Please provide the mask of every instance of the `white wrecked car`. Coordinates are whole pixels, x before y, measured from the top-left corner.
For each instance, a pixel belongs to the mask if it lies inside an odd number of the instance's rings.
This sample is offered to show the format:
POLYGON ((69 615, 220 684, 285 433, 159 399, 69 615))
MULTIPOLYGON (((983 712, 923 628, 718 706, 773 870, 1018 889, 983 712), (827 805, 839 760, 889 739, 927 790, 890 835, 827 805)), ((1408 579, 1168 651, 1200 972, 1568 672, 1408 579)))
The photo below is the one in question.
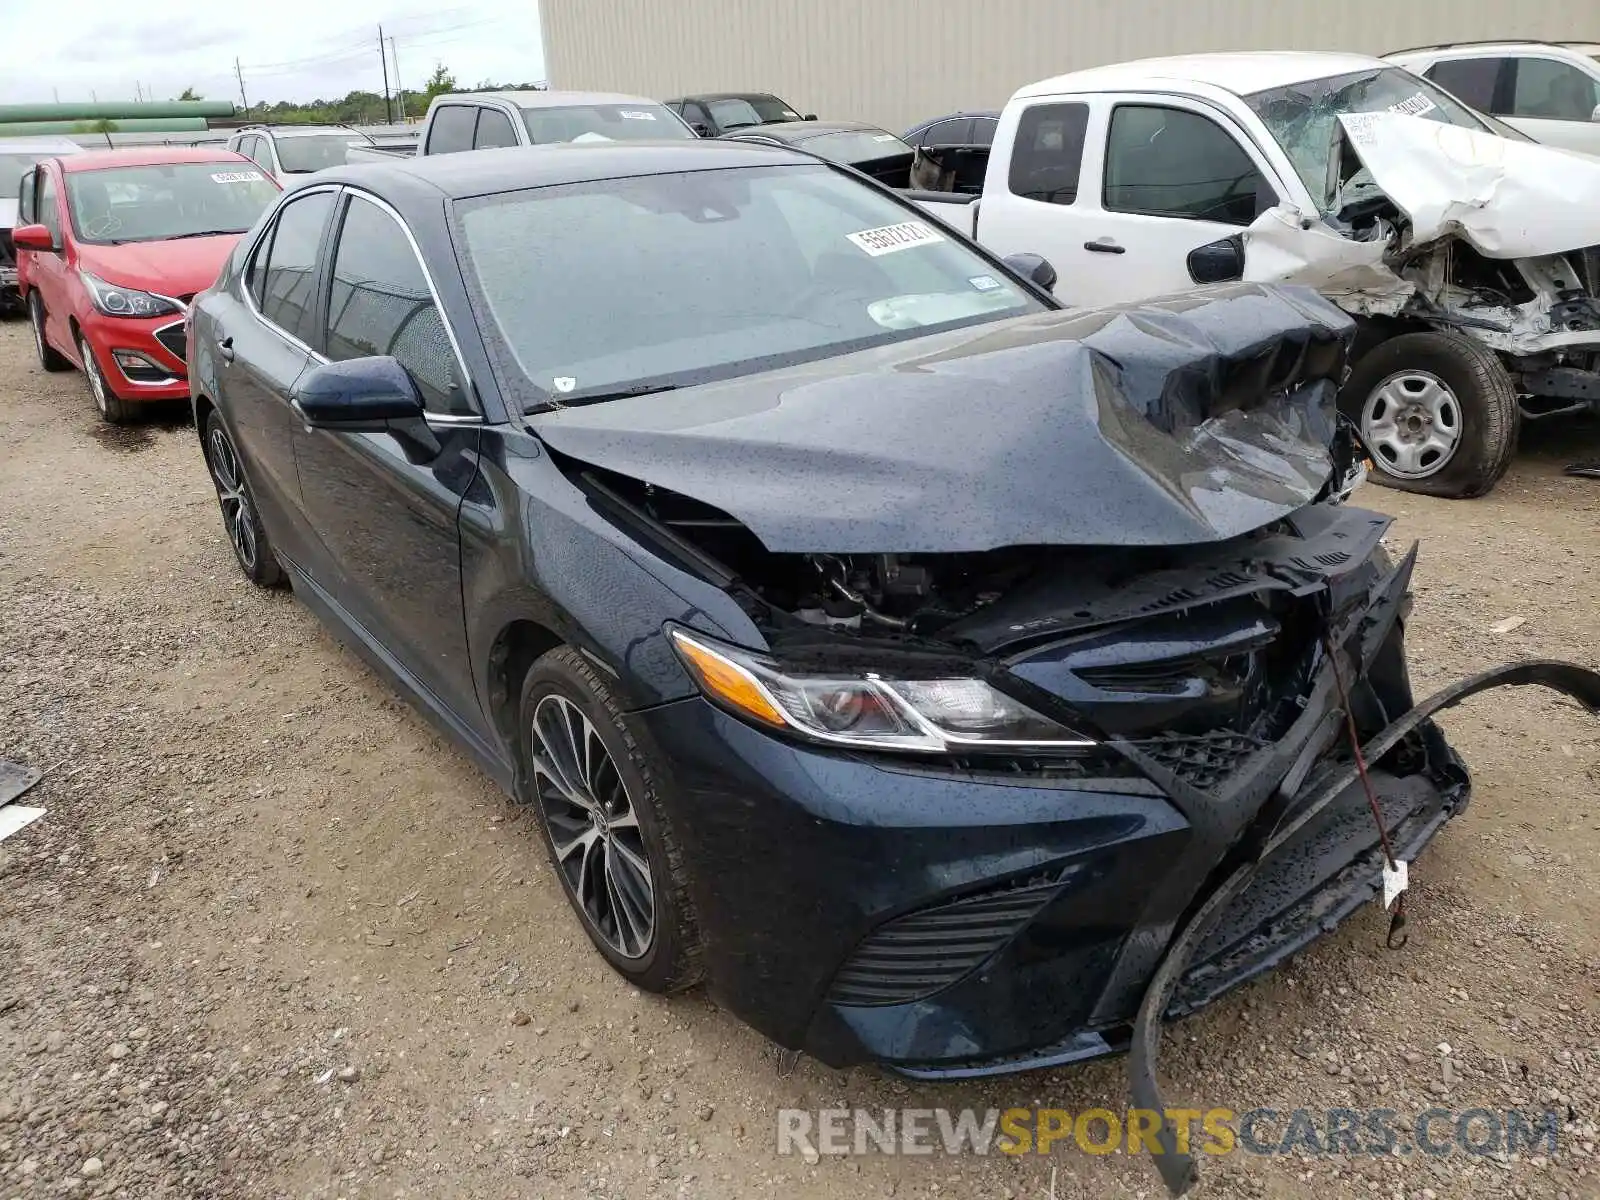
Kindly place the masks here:
POLYGON ((1360 324, 1356 361, 1341 398, 1387 483, 1442 496, 1467 497, 1487 493, 1509 465, 1522 421, 1600 406, 1600 159, 1536 145, 1395 64, 1358 55, 1286 52, 1211 54, 1124 63, 1066 75, 1020 89, 1007 105, 996 130, 981 197, 918 191, 911 198, 1003 255, 1037 253, 1055 267, 1058 299, 1088 305, 1137 300, 1229 279, 1310 284, 1355 316, 1360 324))

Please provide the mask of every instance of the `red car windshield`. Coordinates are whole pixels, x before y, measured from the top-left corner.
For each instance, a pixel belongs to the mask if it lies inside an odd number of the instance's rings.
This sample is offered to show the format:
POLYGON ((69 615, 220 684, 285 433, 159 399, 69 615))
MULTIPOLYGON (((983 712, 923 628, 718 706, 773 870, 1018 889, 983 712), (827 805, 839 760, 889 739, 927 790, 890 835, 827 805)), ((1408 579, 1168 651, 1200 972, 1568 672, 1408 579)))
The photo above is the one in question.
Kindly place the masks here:
POLYGON ((74 233, 80 241, 98 244, 117 244, 246 232, 279 194, 278 187, 251 163, 213 162, 132 166, 66 173, 66 190, 74 233))

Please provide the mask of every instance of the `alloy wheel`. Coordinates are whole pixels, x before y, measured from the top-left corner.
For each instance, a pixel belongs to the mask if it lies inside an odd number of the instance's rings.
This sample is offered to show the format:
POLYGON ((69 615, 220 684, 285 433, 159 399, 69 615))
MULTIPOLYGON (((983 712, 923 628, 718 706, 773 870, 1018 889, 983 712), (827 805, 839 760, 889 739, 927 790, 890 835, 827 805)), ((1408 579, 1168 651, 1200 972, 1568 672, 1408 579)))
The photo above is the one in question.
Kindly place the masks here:
POLYGON ((257 565, 258 549, 253 515, 239 462, 229 439, 221 428, 214 428, 210 434, 208 460, 217 490, 225 526, 238 558, 247 574, 253 573, 257 565))
POLYGON ((1362 410, 1360 428, 1363 439, 1386 473, 1408 479, 1423 479, 1441 472, 1454 456, 1462 435, 1462 408, 1453 391, 1439 377, 1427 371, 1409 370, 1386 377, 1368 396, 1362 410))
POLYGON ((573 702, 553 693, 542 698, 535 707, 532 722, 532 752, 535 796, 553 846, 557 865, 588 924, 615 952, 627 959, 643 958, 653 942, 656 910, 654 884, 633 801, 615 763, 588 717, 573 702))
POLYGON ((107 385, 101 373, 91 347, 81 336, 78 341, 78 349, 96 406, 101 415, 109 419, 107 392, 107 385))

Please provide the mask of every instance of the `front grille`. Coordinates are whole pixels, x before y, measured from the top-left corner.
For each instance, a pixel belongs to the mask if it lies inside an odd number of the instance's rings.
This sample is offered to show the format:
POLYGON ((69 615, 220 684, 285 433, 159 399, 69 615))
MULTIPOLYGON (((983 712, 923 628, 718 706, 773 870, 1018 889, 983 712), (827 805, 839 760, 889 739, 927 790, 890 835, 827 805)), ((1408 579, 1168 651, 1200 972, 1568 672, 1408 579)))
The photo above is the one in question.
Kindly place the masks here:
POLYGON ((179 321, 168 325, 156 331, 154 335, 157 341, 180 361, 186 362, 186 338, 184 322, 179 321))
POLYGON ((964 978, 1008 942, 1061 889, 1060 877, 1050 876, 926 909, 889 921, 866 937, 838 973, 828 993, 832 1003, 854 1006, 880 1006, 907 1003, 929 996, 964 978))
POLYGON ((1209 790, 1233 774, 1246 758, 1264 746, 1265 742, 1244 734, 1228 731, 1218 731, 1201 735, 1169 734, 1159 738, 1133 743, 1136 747, 1172 773, 1200 790, 1209 790))

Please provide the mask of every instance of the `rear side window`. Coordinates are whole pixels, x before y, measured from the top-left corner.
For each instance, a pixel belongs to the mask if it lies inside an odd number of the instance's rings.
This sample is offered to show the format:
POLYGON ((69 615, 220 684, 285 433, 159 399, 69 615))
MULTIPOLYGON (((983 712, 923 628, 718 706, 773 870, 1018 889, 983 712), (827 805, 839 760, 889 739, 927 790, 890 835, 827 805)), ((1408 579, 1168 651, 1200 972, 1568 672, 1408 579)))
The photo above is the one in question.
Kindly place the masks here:
POLYGON ((1070 205, 1076 200, 1088 120, 1089 107, 1082 103, 1038 104, 1025 110, 1020 119, 1011 162, 1008 187, 1017 196, 1047 203, 1070 205))
POLYGON ((1511 115, 1521 118, 1590 122, 1600 101, 1600 82, 1584 71, 1568 63, 1545 58, 1523 57, 1516 60, 1516 72, 1511 115))
POLYGON ((390 354, 411 374, 430 412, 469 416, 472 412, 457 378, 457 359, 418 258, 397 220, 376 205, 353 195, 346 212, 335 253, 325 354, 335 361, 390 354))
POLYGON ((514 128, 510 119, 505 113, 492 109, 485 108, 479 112, 474 146, 479 149, 509 147, 518 145, 514 128))
POLYGON ((427 154, 453 153, 469 150, 473 147, 474 127, 478 111, 477 106, 447 105, 436 109, 428 134, 427 154))
POLYGON ((1468 105, 1482 112, 1493 114, 1504 106, 1496 106, 1496 94, 1501 71, 1507 60, 1498 58, 1474 58, 1440 61, 1426 72, 1426 77, 1468 105))
POLYGON ((253 269, 250 285, 256 287, 255 274, 260 272, 259 306, 265 318, 305 344, 315 346, 314 310, 317 252, 333 201, 333 192, 317 192, 286 203, 277 217, 264 272, 259 258, 253 269))
POLYGON ((1113 111, 1107 144, 1103 201, 1106 210, 1218 222, 1243 226, 1251 223, 1271 192, 1254 164, 1234 137, 1209 118, 1184 109, 1148 105, 1118 105, 1113 111))
POLYGON ((961 145, 967 143, 970 123, 966 118, 938 122, 927 128, 916 140, 917 146, 961 145))

